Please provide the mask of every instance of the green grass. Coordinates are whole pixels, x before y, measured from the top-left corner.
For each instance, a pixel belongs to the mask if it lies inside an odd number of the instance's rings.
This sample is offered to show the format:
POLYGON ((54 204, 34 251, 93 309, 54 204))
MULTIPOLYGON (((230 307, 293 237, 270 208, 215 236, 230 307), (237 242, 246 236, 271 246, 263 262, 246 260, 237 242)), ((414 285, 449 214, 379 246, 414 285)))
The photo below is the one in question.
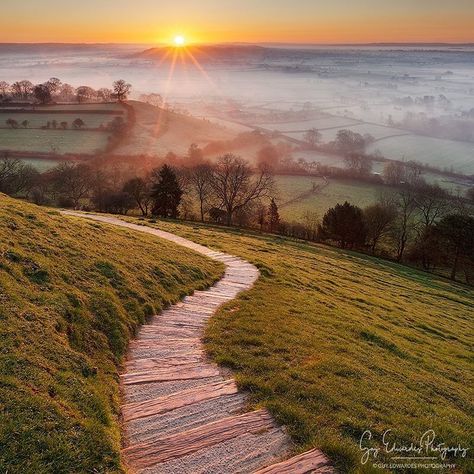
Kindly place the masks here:
POLYGON ((75 218, 70 218, 0 195, 0 471, 11 474, 120 472, 120 434, 118 421, 119 393, 118 370, 129 339, 140 324, 149 316, 196 289, 207 287, 223 273, 220 265, 180 247, 153 237, 75 218))
MULTIPOLYGON (((409 268, 353 253, 267 236, 250 235, 239 231, 198 225, 141 221, 217 249, 246 258, 260 268, 261 276, 254 288, 222 308, 209 324, 206 335, 207 347, 214 360, 234 370, 240 387, 249 390, 254 406, 267 406, 280 422, 287 425, 299 451, 318 445, 344 472, 370 470, 360 464, 361 454, 358 445, 361 434, 369 428, 378 441, 385 430, 392 429, 397 441, 405 443, 416 442, 427 429, 434 429, 439 440, 449 445, 459 444, 469 447, 473 430, 472 410, 472 360, 474 292, 470 289, 409 268)), ((474 468, 470 459, 457 459, 458 468, 466 473, 474 468)))
MULTIPOLYGON (((29 122, 28 128, 41 127, 46 126, 47 122, 51 122, 55 119, 58 125, 63 121, 68 122, 68 127, 72 129, 72 124, 75 119, 80 118, 84 121, 84 128, 96 128, 102 125, 106 125, 114 119, 114 117, 123 115, 101 114, 66 114, 56 114, 58 113, 49 114, 45 111, 43 114, 33 113, 20 113, 10 114, 7 112, 0 112, 0 127, 6 127, 6 120, 10 118, 16 120, 22 129, 21 124, 24 120, 28 120, 29 122)), ((78 107, 79 111, 82 108, 78 107)))
MULTIPOLYGON (((354 180, 340 180, 329 178, 329 185, 316 194, 314 194, 304 199, 293 203, 287 206, 281 207, 280 214, 283 219, 290 221, 299 221, 308 212, 316 212, 321 219, 326 211, 338 203, 342 203, 347 200, 353 204, 363 207, 370 205, 376 202, 381 193, 390 191, 390 187, 361 182, 354 180)), ((318 178, 302 176, 276 176, 276 182, 279 192, 279 197, 278 201, 280 205, 311 189, 314 182, 320 186, 323 182, 322 178, 318 178)))
POLYGON ((68 153, 88 154, 103 150, 107 144, 108 132, 68 130, 9 129, 0 129, 0 150, 4 150, 51 153, 63 154, 68 153))

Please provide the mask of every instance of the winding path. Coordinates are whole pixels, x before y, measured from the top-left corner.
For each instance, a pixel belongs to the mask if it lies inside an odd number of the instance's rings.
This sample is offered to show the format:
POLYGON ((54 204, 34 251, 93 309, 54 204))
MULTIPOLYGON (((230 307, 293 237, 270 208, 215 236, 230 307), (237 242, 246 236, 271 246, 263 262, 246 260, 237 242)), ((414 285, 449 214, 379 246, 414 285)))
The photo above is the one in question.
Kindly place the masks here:
POLYGON ((283 428, 277 425, 266 409, 248 411, 245 394, 239 392, 233 379, 206 358, 201 340, 204 326, 220 305, 235 298, 237 294, 252 287, 259 275, 258 269, 242 259, 215 251, 173 234, 148 227, 134 224, 109 216, 63 211, 67 215, 86 218, 154 235, 190 249, 225 264, 226 270, 221 280, 208 290, 198 291, 154 317, 150 323, 142 327, 136 339, 131 342, 124 372, 121 376, 123 398, 122 409, 124 439, 123 460, 131 472, 178 474, 221 474, 244 473, 275 474, 332 473, 333 469, 324 455, 316 449, 282 462, 290 453, 291 443, 283 428))

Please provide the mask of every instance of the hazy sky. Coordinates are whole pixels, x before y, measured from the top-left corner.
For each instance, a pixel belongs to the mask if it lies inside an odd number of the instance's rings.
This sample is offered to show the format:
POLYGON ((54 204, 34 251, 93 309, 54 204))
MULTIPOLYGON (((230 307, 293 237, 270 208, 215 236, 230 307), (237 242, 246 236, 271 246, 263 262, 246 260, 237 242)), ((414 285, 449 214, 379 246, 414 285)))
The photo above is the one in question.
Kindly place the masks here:
POLYGON ((189 41, 302 42, 322 43, 369 42, 474 42, 474 0, 170 0, 19 0, 2 2, 0 25, 0 42, 130 42, 147 43, 169 41, 177 34, 183 34, 189 41))

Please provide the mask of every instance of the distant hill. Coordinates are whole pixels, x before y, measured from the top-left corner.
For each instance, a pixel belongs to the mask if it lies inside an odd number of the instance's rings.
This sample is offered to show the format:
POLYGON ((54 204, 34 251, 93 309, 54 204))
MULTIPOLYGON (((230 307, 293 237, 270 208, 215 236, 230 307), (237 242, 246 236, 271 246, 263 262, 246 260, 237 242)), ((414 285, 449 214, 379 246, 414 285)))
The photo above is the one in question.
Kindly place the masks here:
POLYGON ((353 61, 354 52, 361 57, 377 55, 391 56, 402 51, 437 53, 465 53, 470 54, 474 52, 471 44, 394 44, 334 45, 272 44, 264 45, 242 44, 206 44, 202 45, 191 45, 181 50, 171 46, 150 48, 140 52, 131 54, 131 58, 162 62, 167 60, 171 61, 176 54, 180 56, 180 61, 189 62, 196 60, 204 64, 214 63, 223 64, 261 63, 263 61, 273 61, 289 59, 304 61, 318 58, 331 57, 345 58, 353 61))
MULTIPOLYGON (((201 62, 228 62, 252 60, 261 60, 268 56, 274 50, 271 48, 253 45, 198 45, 183 49, 182 53, 174 47, 165 47, 151 48, 131 56, 137 58, 157 60, 173 56, 177 50, 184 59, 188 56, 187 52, 201 62)), ((192 61, 190 56, 187 60, 192 61)))

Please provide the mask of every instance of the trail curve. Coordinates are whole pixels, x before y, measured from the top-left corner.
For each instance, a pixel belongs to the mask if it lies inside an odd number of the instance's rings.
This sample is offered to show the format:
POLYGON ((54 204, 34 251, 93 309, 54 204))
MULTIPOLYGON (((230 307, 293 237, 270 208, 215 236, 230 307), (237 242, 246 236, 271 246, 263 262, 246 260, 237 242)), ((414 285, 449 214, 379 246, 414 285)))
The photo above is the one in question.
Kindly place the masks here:
POLYGON ((240 292, 250 289, 259 276, 259 270, 247 261, 206 247, 170 233, 142 225, 133 224, 111 216, 62 211, 65 215, 90 219, 148 234, 170 241, 225 264, 225 274, 215 285, 206 290, 198 291, 152 318, 150 323, 142 326, 137 337, 130 344, 124 372, 121 376, 122 397, 123 461, 130 472, 148 474, 225 474, 244 473, 277 474, 330 473, 334 472, 327 458, 317 449, 287 459, 291 450, 291 442, 283 427, 278 426, 266 409, 249 411, 245 394, 239 391, 234 380, 206 357, 201 339, 206 322, 222 304, 235 298, 240 292))

